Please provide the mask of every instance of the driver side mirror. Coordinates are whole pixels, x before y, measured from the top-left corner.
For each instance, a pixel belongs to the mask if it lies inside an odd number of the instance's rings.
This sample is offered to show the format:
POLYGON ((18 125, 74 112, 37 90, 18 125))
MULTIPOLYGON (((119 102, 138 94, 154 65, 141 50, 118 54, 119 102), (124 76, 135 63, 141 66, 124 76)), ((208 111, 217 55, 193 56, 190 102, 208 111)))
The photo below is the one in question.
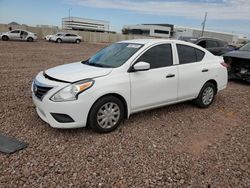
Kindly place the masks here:
POLYGON ((146 62, 140 61, 142 62, 139 62, 133 65, 132 68, 131 72, 142 71, 146 71, 150 69, 150 64, 146 62))

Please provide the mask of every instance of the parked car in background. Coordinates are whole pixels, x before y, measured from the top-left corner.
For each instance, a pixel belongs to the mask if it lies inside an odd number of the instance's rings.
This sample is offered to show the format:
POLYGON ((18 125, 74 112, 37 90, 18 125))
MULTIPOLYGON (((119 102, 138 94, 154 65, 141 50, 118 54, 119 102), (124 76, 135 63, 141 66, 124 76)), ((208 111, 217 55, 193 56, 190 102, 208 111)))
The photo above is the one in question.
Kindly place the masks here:
POLYGON ((211 53, 215 55, 220 56, 230 51, 235 50, 234 46, 228 45, 228 43, 219 39, 213 38, 206 38, 202 37, 195 41, 195 45, 196 44, 206 49, 211 52, 211 53))
POLYGON ((50 37, 50 41, 56 42, 59 43, 65 42, 74 43, 80 43, 82 41, 82 37, 76 34, 64 33, 58 36, 54 35, 55 36, 50 37))
POLYGON ((9 31, 1 34, 1 36, 0 36, 2 40, 6 41, 11 40, 21 40, 31 42, 37 39, 37 37, 36 33, 34 33, 24 30, 11 30, 13 31, 9 31))
POLYGON ((95 130, 104 133, 109 132, 118 127, 122 120, 137 112, 189 100, 194 100, 199 107, 205 108, 213 103, 216 93, 227 87, 227 69, 221 58, 213 55, 205 49, 193 44, 177 40, 151 39, 140 39, 135 40, 124 41, 112 44, 98 52, 87 60, 79 62, 59 66, 40 72, 35 78, 32 84, 32 96, 38 115, 51 126, 57 128, 70 128, 85 127, 87 124, 95 130))
POLYGON ((47 35, 43 38, 46 39, 44 40, 51 41, 50 38, 54 36, 60 36, 64 34, 63 32, 59 32, 54 35, 47 35))
POLYGON ((229 52, 223 55, 225 63, 229 64, 228 65, 228 73, 229 79, 240 79, 250 82, 250 42, 249 42, 237 50, 229 52))
POLYGON ((199 39, 196 37, 191 37, 185 36, 181 36, 177 39, 180 40, 188 42, 194 43, 199 39))

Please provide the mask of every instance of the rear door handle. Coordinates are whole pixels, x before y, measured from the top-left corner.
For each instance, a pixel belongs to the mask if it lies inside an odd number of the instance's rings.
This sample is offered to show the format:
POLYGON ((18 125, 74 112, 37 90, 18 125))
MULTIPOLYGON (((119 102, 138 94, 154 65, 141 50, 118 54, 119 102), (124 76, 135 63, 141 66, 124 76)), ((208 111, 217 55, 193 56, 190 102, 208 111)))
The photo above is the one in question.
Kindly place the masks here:
POLYGON ((168 78, 175 77, 175 74, 169 74, 165 77, 168 78))
POLYGON ((202 72, 208 72, 208 69, 203 69, 202 72))

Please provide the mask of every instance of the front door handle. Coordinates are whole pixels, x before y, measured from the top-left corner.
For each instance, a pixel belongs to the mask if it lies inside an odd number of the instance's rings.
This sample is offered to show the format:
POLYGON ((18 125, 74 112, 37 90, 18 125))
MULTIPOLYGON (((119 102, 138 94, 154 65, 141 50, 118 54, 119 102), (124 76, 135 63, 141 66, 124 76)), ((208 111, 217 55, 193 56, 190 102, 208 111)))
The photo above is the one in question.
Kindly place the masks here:
POLYGON ((208 69, 203 69, 202 72, 208 72, 208 69))
POLYGON ((169 74, 165 77, 168 78, 175 77, 175 74, 169 74))

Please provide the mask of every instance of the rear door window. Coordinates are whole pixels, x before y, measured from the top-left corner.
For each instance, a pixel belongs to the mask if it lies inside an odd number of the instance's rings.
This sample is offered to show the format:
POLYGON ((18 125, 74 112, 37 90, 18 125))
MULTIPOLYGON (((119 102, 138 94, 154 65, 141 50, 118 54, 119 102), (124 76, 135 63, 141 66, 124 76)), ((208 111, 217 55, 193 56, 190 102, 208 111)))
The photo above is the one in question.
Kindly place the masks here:
POLYGON ((202 60, 205 54, 206 53, 196 48, 190 46, 179 44, 175 45, 177 46, 178 55, 179 59, 179 64, 184 64, 198 62, 202 60))
POLYGON ((196 60, 197 62, 201 61, 204 57, 205 56, 205 52, 204 52, 200 50, 195 48, 196 54, 197 59, 196 60))

